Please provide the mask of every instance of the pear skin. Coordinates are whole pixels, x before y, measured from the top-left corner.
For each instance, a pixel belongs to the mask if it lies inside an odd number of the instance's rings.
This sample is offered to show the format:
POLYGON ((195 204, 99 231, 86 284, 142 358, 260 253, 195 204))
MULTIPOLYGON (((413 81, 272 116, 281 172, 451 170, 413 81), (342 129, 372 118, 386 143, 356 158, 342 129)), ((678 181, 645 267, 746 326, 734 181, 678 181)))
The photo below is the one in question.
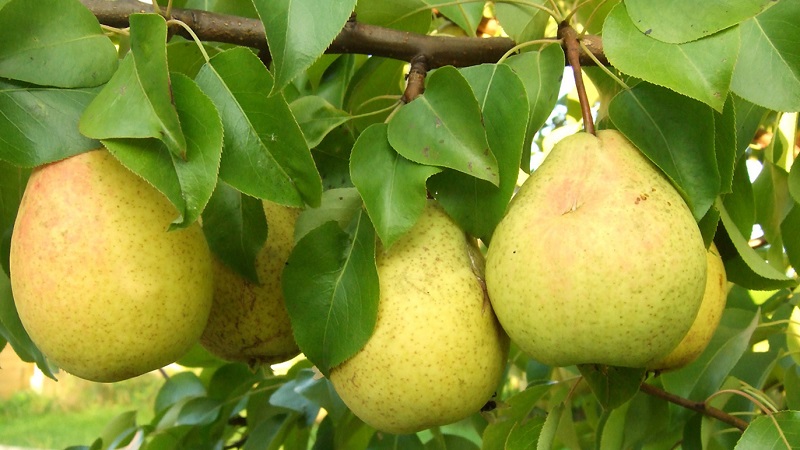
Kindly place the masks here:
POLYGON ((214 301, 208 322, 200 343, 210 352, 224 359, 248 363, 252 367, 285 361, 299 354, 299 349, 294 339, 290 321, 281 290, 281 274, 294 245, 294 229, 300 210, 279 205, 268 201, 263 201, 264 209, 268 222, 268 239, 256 257, 256 270, 259 280, 258 284, 245 278, 214 258, 214 301))
POLYGON ((31 176, 22 199, 11 240, 10 275, 14 297, 21 321, 31 338, 44 354, 62 369, 84 379, 102 382, 112 382, 130 378, 172 363, 186 352, 200 337, 211 307, 212 287, 211 255, 201 229, 195 224, 181 230, 167 231, 178 212, 166 198, 148 183, 128 170, 105 150, 95 150, 37 168, 31 176))
POLYGON ((619 132, 605 129, 596 134, 578 133, 559 142, 542 164, 523 184, 494 233, 487 254, 486 282, 495 313, 509 336, 521 349, 540 362, 553 366, 596 364, 642 368, 669 353, 689 330, 700 307, 706 282, 706 250, 698 227, 689 209, 680 195, 662 173, 619 132))
POLYGON ((708 273, 703 300, 699 311, 690 329, 678 345, 666 356, 648 366, 648 370, 659 371, 666 371, 680 368, 690 363, 699 357, 708 345, 719 324, 721 317, 726 305, 727 293, 727 278, 723 262, 715 245, 712 243, 707 253, 708 273))
POLYGON ((483 264, 481 255, 456 224, 435 204, 429 203, 417 224, 388 250, 378 249, 377 263, 380 287, 380 301, 376 327, 366 346, 350 359, 331 370, 330 379, 339 395, 356 416, 377 429, 388 433, 403 434, 458 421, 478 411, 493 395, 505 369, 509 341, 494 316, 481 279, 483 264))

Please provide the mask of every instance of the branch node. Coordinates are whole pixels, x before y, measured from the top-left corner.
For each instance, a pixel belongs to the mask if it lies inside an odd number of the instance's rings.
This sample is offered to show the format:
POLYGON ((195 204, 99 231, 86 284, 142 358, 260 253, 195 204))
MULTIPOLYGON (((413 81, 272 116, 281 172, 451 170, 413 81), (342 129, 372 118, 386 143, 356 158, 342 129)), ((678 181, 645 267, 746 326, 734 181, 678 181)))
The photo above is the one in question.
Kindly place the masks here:
POLYGON ((408 103, 424 93, 425 87, 424 81, 427 74, 428 68, 427 59, 425 55, 417 55, 410 61, 410 69, 407 78, 407 85, 401 100, 404 103, 408 103))

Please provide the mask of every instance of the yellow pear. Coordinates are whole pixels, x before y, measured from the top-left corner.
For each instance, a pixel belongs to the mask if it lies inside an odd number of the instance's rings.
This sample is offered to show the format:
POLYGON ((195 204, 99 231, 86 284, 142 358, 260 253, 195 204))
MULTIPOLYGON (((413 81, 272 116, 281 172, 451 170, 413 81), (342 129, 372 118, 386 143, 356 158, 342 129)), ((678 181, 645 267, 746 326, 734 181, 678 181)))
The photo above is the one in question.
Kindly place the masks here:
POLYGON ((670 352, 688 331, 700 307, 706 282, 706 252, 700 232, 690 211, 680 195, 658 169, 648 160, 618 131, 606 130, 593 135, 581 132, 561 140, 541 165, 522 186, 493 235, 487 256, 486 278, 488 291, 497 317, 513 341, 534 359, 549 365, 598 364, 642 368, 670 352))
POLYGON ((37 168, 31 176, 22 199, 11 240, 10 275, 14 297, 21 321, 31 338, 46 356, 67 372, 91 381, 112 382, 133 377, 174 362, 198 340, 210 311, 212 291, 211 255, 199 225, 175 231, 167 231, 178 213, 168 200, 148 183, 128 170, 103 149, 88 152, 37 168))
POLYGON ((786 340, 788 350, 796 363, 800 365, 800 306, 795 306, 790 317, 790 322, 787 328, 786 340))
POLYGON ((330 379, 337 392, 356 416, 377 429, 388 433, 403 434, 458 421, 479 410, 492 396, 504 371, 508 348, 508 339, 496 320, 482 283, 483 259, 476 247, 440 207, 430 203, 415 226, 388 250, 379 249, 377 257, 380 293, 377 323, 373 334, 363 349, 350 359, 331 370, 330 379))
POLYGON ((214 264, 214 299, 210 316, 200 343, 211 353, 228 360, 245 362, 253 367, 288 360, 300 352, 295 341, 281 290, 281 274, 294 244, 294 229, 300 210, 265 201, 263 205, 268 222, 268 239, 258 254, 255 264, 260 285, 243 277, 215 259, 214 264))
POLYGON ((690 329, 678 345, 666 356, 648 365, 649 370, 665 371, 680 368, 690 363, 699 357, 708 345, 719 324, 721 317, 726 305, 727 293, 727 278, 723 262, 715 245, 712 243, 707 253, 707 279, 703 299, 697 315, 690 329))

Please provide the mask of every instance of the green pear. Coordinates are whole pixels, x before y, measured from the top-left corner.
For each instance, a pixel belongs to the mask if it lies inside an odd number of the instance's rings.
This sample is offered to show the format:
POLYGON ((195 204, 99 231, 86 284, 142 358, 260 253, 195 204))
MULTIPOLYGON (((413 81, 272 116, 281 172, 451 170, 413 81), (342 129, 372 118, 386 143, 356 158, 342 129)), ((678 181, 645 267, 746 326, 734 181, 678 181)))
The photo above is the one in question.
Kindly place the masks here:
POLYGON ((494 233, 487 254, 486 278, 488 291, 497 317, 512 340, 525 352, 542 363, 554 366, 594 364, 642 368, 670 352, 688 331, 700 307, 706 282, 706 250, 696 222, 682 198, 660 171, 619 132, 607 129, 594 135, 581 132, 561 140, 538 169, 523 184, 494 233))
POLYGON ((787 328, 786 336, 787 348, 795 362, 800 365, 800 306, 795 306, 790 317, 790 322, 787 328))
POLYGON ((648 365, 648 370, 661 371, 673 370, 685 366, 698 358, 708 345, 719 324, 721 317, 726 305, 727 293, 727 278, 723 262, 716 246, 712 243, 707 253, 707 279, 703 299, 697 315, 690 329, 678 345, 666 356, 648 365))
POLYGON ((379 249, 377 255, 380 295, 377 323, 373 334, 362 350, 354 356, 331 370, 330 379, 338 394, 355 415, 374 428, 388 433, 403 434, 458 421, 480 410, 494 393, 504 371, 508 349, 508 339, 496 319, 486 295, 482 279, 483 259, 477 248, 439 206, 429 203, 416 225, 388 250, 379 249))
POLYGON ((287 360, 299 354, 299 349, 295 341, 281 290, 281 274, 294 244, 294 229, 300 210, 265 201, 263 204, 269 227, 267 241, 257 255, 255 263, 259 283, 248 280, 215 259, 214 264, 214 299, 210 316, 200 343, 210 352, 224 359, 245 362, 253 367, 287 360))
POLYGON ((172 363, 181 356, 198 340, 207 320, 212 300, 212 272, 210 252, 200 227, 196 224, 180 230, 167 231, 178 212, 166 198, 143 179, 130 172, 104 149, 88 152, 37 168, 31 175, 22 199, 11 240, 10 275, 15 302, 23 325, 34 342, 44 354, 62 369, 84 379, 102 382, 112 382, 130 378, 172 363))

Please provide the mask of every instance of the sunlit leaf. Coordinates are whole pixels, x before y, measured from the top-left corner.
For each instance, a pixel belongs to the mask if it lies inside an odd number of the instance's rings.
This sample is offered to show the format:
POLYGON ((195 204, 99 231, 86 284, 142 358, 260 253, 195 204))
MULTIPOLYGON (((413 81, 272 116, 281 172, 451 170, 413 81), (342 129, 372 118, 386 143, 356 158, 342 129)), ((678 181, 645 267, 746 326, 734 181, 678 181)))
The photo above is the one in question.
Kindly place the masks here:
POLYGON ((702 39, 681 44, 669 44, 658 40, 641 32, 628 15, 625 6, 628 3, 619 5, 612 10, 606 20, 603 31, 603 39, 604 51, 612 65, 622 72, 658 85, 664 86, 707 104, 721 112, 727 97, 739 46, 739 29, 733 28, 702 39), (650 54, 660 55, 656 58, 642 57, 650 54))
POLYGON ((88 87, 101 85, 109 80, 117 66, 117 52, 110 39, 104 35, 95 16, 77 0, 38 0, 34 8, 27 0, 10 0, 0 11, 0 77, 9 78, 41 85, 64 87, 88 87))
POLYGON ((272 90, 278 91, 317 60, 339 33, 352 13, 356 4, 356 0, 333 1, 323 0, 252 0, 264 26, 274 66, 273 71, 276 80, 272 90))
POLYGON ((738 442, 735 449, 742 450, 754 449, 773 450, 783 450, 787 448, 796 448, 800 447, 800 411, 780 411, 769 416, 761 416, 754 419, 747 428, 738 442))
POLYGON ((577 366, 588 383, 599 402, 607 411, 616 408, 630 400, 639 390, 639 388, 645 377, 645 370, 610 366, 591 365, 590 364, 577 366))

